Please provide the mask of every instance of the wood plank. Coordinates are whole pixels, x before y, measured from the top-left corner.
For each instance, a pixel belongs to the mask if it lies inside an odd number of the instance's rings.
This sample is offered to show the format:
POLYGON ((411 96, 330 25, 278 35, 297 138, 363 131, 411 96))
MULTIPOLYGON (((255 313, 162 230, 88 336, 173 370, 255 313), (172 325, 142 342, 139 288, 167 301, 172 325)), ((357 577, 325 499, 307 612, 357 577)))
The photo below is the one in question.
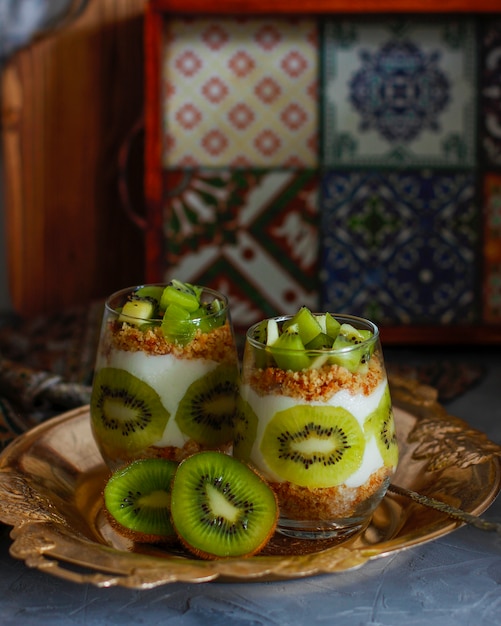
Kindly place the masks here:
MULTIPOLYGON (((11 57, 2 74, 2 135, 4 150, 8 271, 11 299, 15 310, 23 315, 51 312, 107 295, 112 291, 144 280, 144 235, 126 217, 121 207, 118 189, 118 155, 129 130, 142 114, 144 97, 143 78, 144 74, 143 21, 145 0, 91 0, 83 14, 65 28, 37 40, 11 57)), ((142 171, 137 170, 134 185, 142 184, 142 171)))

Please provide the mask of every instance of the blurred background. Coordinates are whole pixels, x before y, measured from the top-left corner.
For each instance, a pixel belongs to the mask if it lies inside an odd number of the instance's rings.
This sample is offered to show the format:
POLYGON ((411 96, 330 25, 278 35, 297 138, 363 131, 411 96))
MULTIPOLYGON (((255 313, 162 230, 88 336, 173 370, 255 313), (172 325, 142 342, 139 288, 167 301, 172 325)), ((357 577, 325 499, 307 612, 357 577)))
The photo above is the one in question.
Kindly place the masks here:
POLYGON ((497 342, 501 339, 501 97, 501 21, 498 14, 319 15, 235 15, 169 14, 159 2, 144 22, 145 0, 0 0, 2 55, 2 118, 4 187, 1 309, 11 304, 22 317, 54 313, 94 301, 129 284, 173 278, 206 284, 229 294, 234 319, 242 329, 265 316, 292 312, 301 305, 370 317, 384 328, 386 343, 497 342))

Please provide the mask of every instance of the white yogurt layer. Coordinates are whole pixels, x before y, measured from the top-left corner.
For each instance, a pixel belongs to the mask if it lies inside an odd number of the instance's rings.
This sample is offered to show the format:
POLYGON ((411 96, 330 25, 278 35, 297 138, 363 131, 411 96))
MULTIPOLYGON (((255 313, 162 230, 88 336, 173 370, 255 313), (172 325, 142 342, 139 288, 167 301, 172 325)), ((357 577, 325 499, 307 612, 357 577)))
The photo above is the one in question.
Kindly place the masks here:
MULTIPOLYGON (((387 382, 385 378, 374 390, 370 395, 358 394, 351 394, 346 390, 339 391, 327 401, 298 402, 298 399, 279 394, 259 395, 248 385, 242 385, 240 392, 243 399, 247 401, 255 413, 258 419, 256 438, 251 453, 251 460, 267 479, 274 482, 284 481, 270 468, 261 452, 261 442, 267 425, 276 413, 293 407, 299 404, 307 404, 311 406, 325 406, 340 407, 350 412, 357 420, 362 428, 365 420, 379 405, 387 386, 387 382)), ((384 462, 378 448, 375 436, 371 436, 366 442, 364 453, 361 465, 358 469, 344 484, 349 487, 357 487, 363 485, 373 473, 383 466, 384 462)))
POLYGON ((138 351, 112 350, 107 357, 101 356, 96 368, 111 367, 124 369, 149 385, 158 393, 163 404, 170 416, 161 439, 153 444, 160 447, 169 446, 182 447, 189 438, 181 432, 174 418, 179 404, 189 387, 194 381, 208 373, 217 367, 217 362, 205 359, 180 359, 170 354, 162 355, 153 355, 138 351))

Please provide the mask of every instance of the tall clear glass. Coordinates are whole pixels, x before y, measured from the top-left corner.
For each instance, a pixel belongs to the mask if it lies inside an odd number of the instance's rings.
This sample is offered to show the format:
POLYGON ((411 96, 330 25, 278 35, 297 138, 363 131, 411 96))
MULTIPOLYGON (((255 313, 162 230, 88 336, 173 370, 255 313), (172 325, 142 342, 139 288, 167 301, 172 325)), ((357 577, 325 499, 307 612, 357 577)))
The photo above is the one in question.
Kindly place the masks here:
POLYGON ((232 443, 232 428, 238 382, 238 358, 227 298, 222 294, 207 288, 196 288, 204 307, 202 316, 198 311, 179 314, 179 307, 173 307, 170 320, 158 313, 152 317, 141 317, 141 308, 131 314, 124 306, 127 302, 148 301, 151 294, 161 294, 166 285, 149 285, 127 288, 111 295, 106 302, 95 368, 91 401, 91 421, 93 434, 102 455, 111 470, 138 458, 161 457, 178 461, 195 452, 207 449, 230 451, 232 443))
MULTIPOLYGON (((255 467, 275 491, 280 507, 279 532, 289 536, 305 538, 346 537, 364 528, 386 492, 391 476, 396 469, 398 454, 391 400, 378 329, 371 321, 351 316, 332 314, 339 324, 348 324, 365 332, 359 343, 341 348, 323 348, 300 351, 273 349, 262 340, 263 321, 254 325, 247 332, 243 360, 236 424, 234 455, 255 467)), ((274 318, 279 328, 291 318, 286 316, 274 318)))

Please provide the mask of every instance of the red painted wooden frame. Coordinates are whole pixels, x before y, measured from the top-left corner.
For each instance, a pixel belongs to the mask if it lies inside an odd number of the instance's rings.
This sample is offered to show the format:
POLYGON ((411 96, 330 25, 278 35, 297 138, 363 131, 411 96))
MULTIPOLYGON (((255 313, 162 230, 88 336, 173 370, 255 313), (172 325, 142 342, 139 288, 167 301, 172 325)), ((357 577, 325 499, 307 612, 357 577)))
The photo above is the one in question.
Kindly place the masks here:
MULTIPOLYGON (((162 230, 162 165, 160 61, 163 42, 162 37, 164 20, 170 15, 232 15, 337 14, 382 13, 392 14, 431 13, 465 13, 469 14, 492 13, 501 13, 501 0, 399 0, 212 0, 149 0, 146 7, 145 20, 145 179, 145 195, 148 214, 146 234, 146 281, 157 282, 163 279, 155 268, 161 268, 161 247, 159 235, 162 230)), ((501 344, 501 325, 459 326, 403 326, 381 328, 382 341, 388 344, 428 345, 484 345, 501 344)))

